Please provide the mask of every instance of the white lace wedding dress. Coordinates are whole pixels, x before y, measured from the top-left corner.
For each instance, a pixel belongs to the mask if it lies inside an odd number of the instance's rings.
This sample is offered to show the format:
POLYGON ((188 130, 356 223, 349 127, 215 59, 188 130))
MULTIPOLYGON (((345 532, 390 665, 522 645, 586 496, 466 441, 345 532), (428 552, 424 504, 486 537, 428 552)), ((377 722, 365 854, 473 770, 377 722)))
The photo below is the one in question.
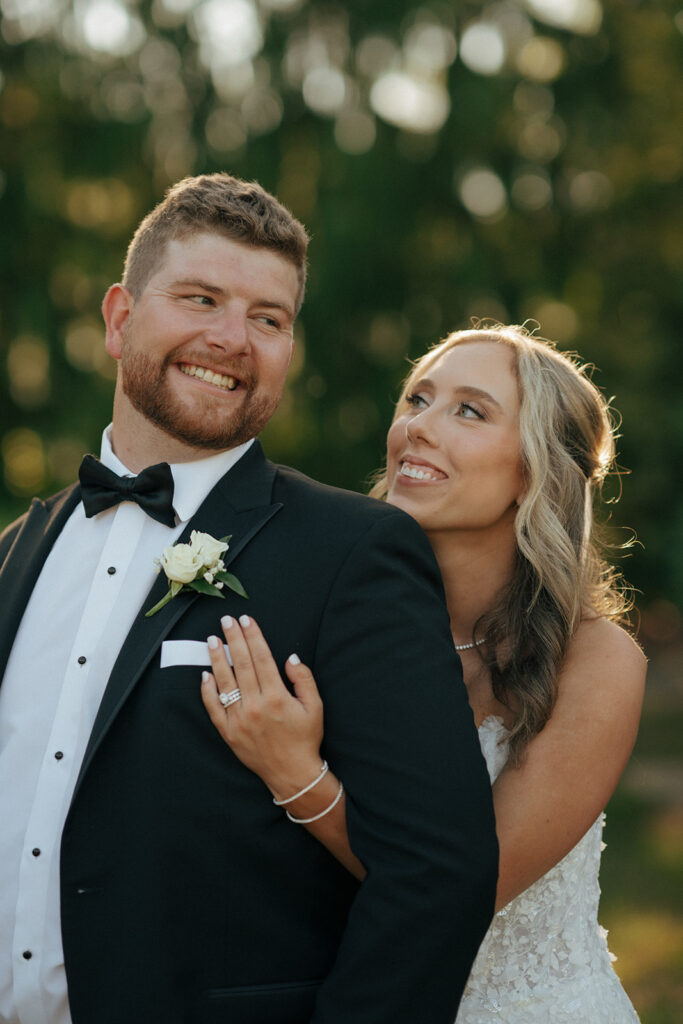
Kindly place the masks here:
MULTIPOLYGON (((602 846, 603 814, 562 861, 496 914, 475 960, 455 1024, 590 1024, 637 1024, 639 1018, 612 968, 604 930, 597 923, 599 895, 598 873, 602 846)), ((500 718, 492 715, 479 726, 479 737, 492 783, 507 760, 507 731, 500 718)))

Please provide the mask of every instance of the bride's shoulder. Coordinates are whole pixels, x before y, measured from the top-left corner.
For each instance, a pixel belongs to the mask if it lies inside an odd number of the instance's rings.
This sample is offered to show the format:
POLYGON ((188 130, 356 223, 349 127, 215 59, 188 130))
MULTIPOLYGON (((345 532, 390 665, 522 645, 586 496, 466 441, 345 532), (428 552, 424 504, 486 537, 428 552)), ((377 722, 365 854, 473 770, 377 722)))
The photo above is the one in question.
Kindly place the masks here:
POLYGON ((568 653, 578 657, 594 657, 599 656, 619 659, 621 664, 644 667, 647 663, 642 649, 632 635, 623 627, 603 616, 587 614, 583 617, 570 642, 568 653))
POLYGON ((641 648, 628 631, 604 617, 586 616, 581 621, 569 644, 560 672, 559 689, 566 691, 593 689, 597 696, 608 699, 617 696, 621 699, 630 694, 635 700, 642 699, 647 666, 647 661, 641 648))

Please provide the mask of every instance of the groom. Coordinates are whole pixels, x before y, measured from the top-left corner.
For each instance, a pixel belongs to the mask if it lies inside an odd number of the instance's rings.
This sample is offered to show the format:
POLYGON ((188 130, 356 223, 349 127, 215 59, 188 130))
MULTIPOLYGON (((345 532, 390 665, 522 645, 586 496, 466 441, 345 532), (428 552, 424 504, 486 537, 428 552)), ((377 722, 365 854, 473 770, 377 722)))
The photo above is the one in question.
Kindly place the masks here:
POLYGON ((103 302, 107 350, 119 363, 112 425, 103 433, 101 464, 85 459, 80 483, 31 509, 0 536, 0 1023, 35 1024, 452 1024, 468 971, 493 909, 497 852, 488 782, 454 652, 436 563, 418 526, 398 509, 317 484, 290 469, 268 463, 256 439, 278 405, 293 346, 293 324, 303 298, 307 237, 302 226, 260 186, 217 174, 181 181, 139 226, 128 251, 123 282, 110 288, 103 302), (258 621, 279 665, 295 650, 314 672, 326 710, 324 755, 345 785, 350 843, 369 873, 361 886, 301 827, 290 823, 262 785, 225 746, 201 704, 200 677, 207 636, 217 632, 220 615, 247 612, 258 621), (150 618, 145 615, 167 592, 167 580, 154 563, 166 546, 189 539, 192 529, 232 540, 224 560, 250 597, 181 592, 150 618))

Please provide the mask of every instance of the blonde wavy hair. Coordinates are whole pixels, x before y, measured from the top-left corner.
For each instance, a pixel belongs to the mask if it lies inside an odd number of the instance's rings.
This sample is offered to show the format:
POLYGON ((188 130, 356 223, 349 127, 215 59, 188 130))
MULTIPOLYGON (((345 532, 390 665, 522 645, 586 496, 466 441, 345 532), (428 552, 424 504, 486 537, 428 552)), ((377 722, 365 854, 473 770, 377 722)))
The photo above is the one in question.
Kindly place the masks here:
MULTIPOLYGON (((556 700, 558 671, 570 639, 583 617, 604 617, 624 623, 633 600, 619 573, 605 560, 594 517, 594 506, 601 497, 602 482, 615 465, 615 428, 609 405, 588 374, 590 369, 572 354, 559 352, 551 341, 530 334, 525 327, 495 324, 452 333, 413 364, 396 407, 394 420, 408 409, 407 398, 427 371, 446 353, 457 346, 475 342, 493 342, 512 349, 520 396, 520 446, 526 493, 515 515, 517 555, 513 576, 492 607, 475 625, 474 637, 484 641, 478 650, 491 675, 494 696, 514 712, 515 718, 510 737, 510 763, 519 764, 529 742, 547 723, 556 700)), ((387 499, 387 469, 380 471, 369 495, 387 499)))

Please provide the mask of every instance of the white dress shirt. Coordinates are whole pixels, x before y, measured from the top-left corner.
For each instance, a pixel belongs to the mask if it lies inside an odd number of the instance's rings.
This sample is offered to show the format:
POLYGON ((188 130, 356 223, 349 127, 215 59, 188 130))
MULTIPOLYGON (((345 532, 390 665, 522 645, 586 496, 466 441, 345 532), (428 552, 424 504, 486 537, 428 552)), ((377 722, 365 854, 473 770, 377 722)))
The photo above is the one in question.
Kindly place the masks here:
MULTIPOLYGON (((61 835, 81 764, 107 680, 131 626, 156 577, 155 558, 176 539, 219 479, 235 464, 253 442, 194 462, 172 465, 176 525, 170 528, 148 517, 137 504, 127 501, 87 519, 81 502, 72 513, 45 562, 18 629, 0 691, 0 1024, 71 1024, 60 926, 59 865, 61 835)), ((101 462, 120 475, 132 475, 112 452, 109 426, 102 436, 101 462)))

